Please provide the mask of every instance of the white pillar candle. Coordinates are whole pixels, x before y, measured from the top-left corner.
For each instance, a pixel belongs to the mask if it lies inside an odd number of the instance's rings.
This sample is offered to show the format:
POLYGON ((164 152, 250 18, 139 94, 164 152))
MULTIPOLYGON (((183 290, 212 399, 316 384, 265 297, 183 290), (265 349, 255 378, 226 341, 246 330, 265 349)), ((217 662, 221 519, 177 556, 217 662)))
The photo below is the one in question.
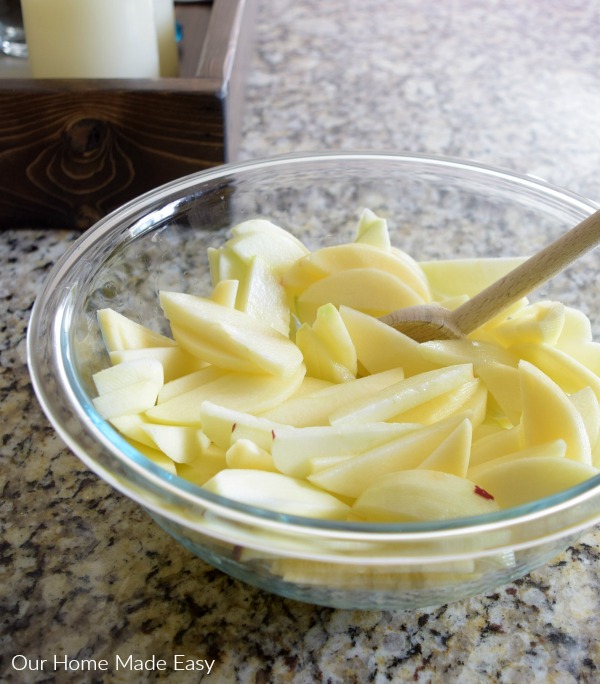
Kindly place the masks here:
POLYGON ((163 77, 176 77, 179 73, 179 60, 176 39, 176 20, 173 0, 154 0, 155 18, 158 43, 160 66, 160 75, 163 77))
POLYGON ((155 17, 154 0, 21 0, 32 76, 38 78, 154 78, 159 76, 159 56, 155 17))

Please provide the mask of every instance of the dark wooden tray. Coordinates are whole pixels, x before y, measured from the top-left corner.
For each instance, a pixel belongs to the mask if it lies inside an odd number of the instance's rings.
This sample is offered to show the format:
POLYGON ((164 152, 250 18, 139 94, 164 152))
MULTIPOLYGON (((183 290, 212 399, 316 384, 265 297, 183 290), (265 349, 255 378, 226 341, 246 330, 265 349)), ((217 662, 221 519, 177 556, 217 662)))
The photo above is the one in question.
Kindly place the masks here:
POLYGON ((61 227, 85 229, 114 208, 150 189, 181 176, 234 159, 239 145, 245 67, 248 62, 255 11, 255 0, 215 0, 211 3, 181 4, 176 6, 177 17, 184 33, 180 45, 180 78, 148 80, 112 80, 0 79, 0 227, 61 227))

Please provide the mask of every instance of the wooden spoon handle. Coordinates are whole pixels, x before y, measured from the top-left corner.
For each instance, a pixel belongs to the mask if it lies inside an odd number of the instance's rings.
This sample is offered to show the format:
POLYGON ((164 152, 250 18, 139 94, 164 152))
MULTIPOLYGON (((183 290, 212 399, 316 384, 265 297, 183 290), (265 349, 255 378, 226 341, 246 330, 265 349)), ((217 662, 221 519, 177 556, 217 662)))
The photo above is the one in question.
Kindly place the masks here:
POLYGON ((564 269, 571 263, 595 247, 600 241, 600 209, 513 270, 486 288, 452 312, 451 319, 465 335, 472 332, 506 308, 564 269))

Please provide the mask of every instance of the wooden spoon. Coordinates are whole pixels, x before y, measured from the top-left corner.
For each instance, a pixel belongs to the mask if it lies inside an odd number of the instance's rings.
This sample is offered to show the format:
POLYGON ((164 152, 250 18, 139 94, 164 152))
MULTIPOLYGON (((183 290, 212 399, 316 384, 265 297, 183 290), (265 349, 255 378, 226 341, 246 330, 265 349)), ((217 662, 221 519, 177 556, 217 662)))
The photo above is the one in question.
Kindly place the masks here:
POLYGON ((596 246, 600 241, 600 209, 559 238, 453 311, 448 310, 436 304, 417 305, 397 310, 379 319, 415 340, 419 342, 446 339, 457 339, 465 336, 475 330, 516 301, 557 274, 574 261, 596 246))

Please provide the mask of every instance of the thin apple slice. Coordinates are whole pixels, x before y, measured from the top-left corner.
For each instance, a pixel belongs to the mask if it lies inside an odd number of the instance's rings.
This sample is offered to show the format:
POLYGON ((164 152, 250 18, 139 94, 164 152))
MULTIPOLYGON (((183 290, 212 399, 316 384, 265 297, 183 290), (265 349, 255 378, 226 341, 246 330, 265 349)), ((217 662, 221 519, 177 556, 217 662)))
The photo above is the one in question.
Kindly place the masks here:
POLYGON ((226 457, 225 451, 212 444, 207 451, 202 453, 197 459, 190 463, 176 463, 176 474, 188 481, 201 486, 219 472, 227 468, 226 457))
POLYGON ((520 459, 545 458, 565 458, 566 454, 566 443, 563 439, 558 439, 528 448, 516 448, 513 452, 505 454, 476 465, 471 464, 468 469, 468 473, 467 477, 473 481, 478 482, 480 477, 493 470, 498 466, 507 464, 520 459))
POLYGON ((205 363, 185 351, 178 346, 170 346, 166 347, 149 347, 142 349, 129 349, 110 352, 111 364, 116 365, 130 360, 143 359, 154 359, 159 361, 163 365, 164 382, 167 383, 184 375, 200 369, 206 365, 205 363))
POLYGON ((232 444, 228 449, 226 453, 226 459, 227 467, 233 469, 253 469, 262 471, 277 472, 271 454, 251 440, 247 439, 239 439, 232 444))
POLYGON ((517 426, 520 421, 522 411, 520 393, 520 376, 518 368, 495 362, 478 364, 476 372, 510 423, 517 426))
POLYGON ((353 458, 353 455, 338 455, 336 456, 320 456, 309 459, 309 465, 308 474, 313 474, 325 468, 327 468, 346 460, 353 458))
POLYGON ((109 421, 121 416, 145 412, 155 406, 159 388, 156 382, 144 380, 101 395, 92 400, 94 407, 103 418, 109 421))
POLYGON ((416 522, 451 519, 490 514, 499 510, 498 503, 485 491, 467 479, 443 472, 422 469, 392 473, 373 484, 357 499, 352 508, 353 513, 362 519, 371 522, 416 522))
POLYGON ((250 413, 257 413, 277 406, 293 393, 301 383, 305 372, 304 366, 300 366, 293 375, 282 378, 277 376, 234 373, 227 374, 211 382, 206 383, 188 392, 179 395, 152 408, 145 413, 152 422, 164 424, 202 426, 202 402, 209 400, 229 408, 250 413))
POLYGON ((353 498, 357 497, 380 477, 401 470, 415 469, 451 434, 462 421, 462 417, 453 417, 444 421, 408 432, 392 440, 343 462, 334 465, 309 476, 309 481, 328 491, 353 498))
POLYGON ((565 322, 559 338, 556 343, 557 348, 571 356, 596 374, 600 376, 600 343, 593 341, 591 323, 587 315, 583 312, 571 307, 565 307, 565 322))
POLYGON ((346 382, 355 378, 357 373, 357 361, 356 350, 344 323, 337 309, 331 304, 325 304, 318 309, 316 319, 312 326, 306 323, 302 324, 296 333, 296 343, 303 355, 308 375, 335 383, 346 382))
POLYGON ((368 402, 372 398, 376 397, 381 390, 397 382, 404 377, 401 369, 391 369, 391 370, 339 384, 334 384, 313 392, 303 393, 299 396, 292 396, 287 400, 261 413, 262 417, 295 427, 303 427, 323 425, 328 425, 330 417, 334 411, 340 410, 349 403, 361 398, 368 402))
POLYGON ((249 413, 225 407, 206 399, 200 406, 200 421, 204 432, 214 443, 226 450, 236 441, 243 438, 250 439, 263 449, 270 452, 275 430, 288 427, 277 422, 258 417, 249 413))
POLYGON ((376 318, 346 306, 341 306, 339 312, 349 334, 356 351, 357 359, 369 373, 376 373, 398 367, 403 368, 406 377, 437 368, 441 364, 436 364, 423 358, 419 343, 376 318))
POLYGON ((252 233, 239 234, 228 240, 221 249, 232 252, 247 264, 259 254, 275 275, 279 277, 293 264, 308 253, 306 247, 288 238, 285 233, 273 234, 256 232, 252 233))
POLYGON ((589 386, 569 396, 569 398, 581 416, 589 439, 592 451, 600 438, 600 405, 594 392, 589 386))
POLYGON ((429 282, 431 289, 435 294, 437 300, 467 294, 470 298, 512 270, 525 261, 524 257, 508 257, 502 258, 492 257, 488 258, 456 259, 424 261, 418 262, 429 282))
POLYGON ((546 301, 531 304, 520 311, 514 316, 504 321, 494 328, 494 334, 497 341, 506 348, 516 344, 547 344, 554 345, 560 336, 565 320, 565 306, 557 302, 546 301))
POLYGON ((353 455, 363 453, 419 427, 415 425, 382 422, 363 425, 322 426, 310 427, 281 427, 273 431, 274 438, 271 447, 274 463, 282 473, 297 477, 305 477, 310 474, 311 468, 310 462, 317 458, 353 455))
POLYGON ((295 247, 305 253, 310 252, 303 242, 287 230, 267 219, 254 218, 241 222, 232 227, 231 232, 234 237, 251 234, 264 234, 275 239, 284 239, 292 242, 295 247))
POLYGON ((464 338, 452 340, 439 340, 422 343, 419 348, 424 359, 438 366, 443 366, 464 363, 472 363, 477 373, 482 364, 497 363, 516 368, 518 364, 519 356, 510 350, 506 350, 498 345, 493 343, 464 338))
POLYGON ((245 469, 227 469, 220 472, 203 485, 206 490, 237 502, 289 515, 320 518, 326 520, 344 520, 348 515, 349 507, 337 498, 315 487, 304 480, 273 472, 245 469))
POLYGON ((561 350, 546 344, 535 345, 531 344, 519 344, 510 349, 521 358, 536 366, 547 375, 567 393, 574 393, 586 387, 591 387, 600 402, 600 377, 579 361, 561 350))
POLYGON ((405 253, 393 248, 389 253, 371 245, 362 243, 347 243, 322 248, 313 252, 294 263, 283 275, 283 284, 291 295, 298 295, 319 280, 333 274, 350 270, 371 268, 395 277, 416 293, 424 301, 430 301, 431 297, 426 279, 417 263, 405 253))
POLYGON ((380 316, 401 308, 424 303, 423 297, 397 277, 384 271, 374 268, 356 268, 335 272, 311 284, 296 299, 296 313, 302 322, 312 323, 315 319, 318 308, 324 304, 331 303, 337 307, 345 305, 373 316, 380 316))
POLYGON ((177 345, 174 340, 156 332, 132 320, 112 309, 107 308, 97 311, 97 318, 106 348, 108 352, 129 349, 141 349, 149 347, 164 347, 177 345))
POLYGON ((163 367, 159 360, 148 358, 128 360, 116 366, 111 366, 95 373, 92 378, 99 395, 109 394, 115 391, 143 381, 148 381, 158 388, 162 387, 164 380, 163 367))
POLYGON ((477 484, 492 493, 501 508, 509 508, 547 497, 563 491, 597 475, 600 471, 590 464, 576 461, 569 458, 548 456, 536 456, 538 457, 512 459, 496 465, 487 467, 481 466, 482 470, 476 474, 477 484))
POLYGON ((357 234, 355 239, 355 243, 368 244, 384 252, 390 252, 391 245, 387 222, 384 218, 379 217, 371 210, 366 207, 361 214, 357 227, 357 234))
POLYGON ((195 427, 146 423, 141 427, 150 437, 159 449, 177 463, 193 463, 210 445, 210 441, 202 431, 195 427))
POLYGON ((520 425, 506 429, 501 428, 474 441, 472 446, 470 458, 470 466, 475 466, 495 459, 502 456, 516 452, 521 448, 520 425))
POLYGON ((311 326, 305 323, 296 331, 296 343, 303 355, 308 374, 312 377, 325 380, 334 383, 343 383, 355 379, 355 375, 344 365, 333 358, 327 345, 311 326))
POLYGON ((183 394, 231 373, 229 371, 215 366, 207 365, 202 368, 170 381, 164 384, 159 393, 157 400, 158 405, 163 403, 179 395, 183 394))
POLYGON ((210 299, 216 303, 233 309, 235 307, 237 295, 239 287, 239 280, 235 279, 225 279, 216 282, 210 295, 210 299))
POLYGON ((591 464, 591 447, 582 417, 563 390, 547 375, 534 365, 526 361, 520 361, 519 366, 521 381, 521 391, 522 415, 521 424, 522 446, 527 448, 557 439, 564 439, 567 445, 566 458, 588 464, 591 464))
POLYGON ((156 450, 157 446, 154 441, 143 428, 148 422, 144 414, 137 413, 135 414, 126 414, 114 417, 109 421, 114 428, 118 430, 121 434, 129 439, 143 444, 156 450))
POLYGON ((390 386, 383 389, 374 397, 361 397, 334 411, 330 417, 331 424, 352 423, 362 423, 388 420, 448 392, 455 390, 473 379, 473 368, 471 364, 462 364, 430 371, 406 378, 390 386))
POLYGON ((220 248, 214 248, 210 247, 206 250, 209 262, 209 266, 213 288, 217 286, 219 282, 226 280, 231 280, 238 281, 243 278, 246 270, 246 266, 242 259, 231 251, 220 248))
POLYGON ((220 349, 213 343, 202 340, 197 334, 171 324, 171 328, 179 343, 182 347, 190 351, 206 366, 217 368, 224 372, 257 373, 255 364, 242 356, 230 354, 225 349, 220 349))
POLYGON ((472 433, 473 429, 470 421, 466 418, 448 436, 426 459, 419 464, 418 469, 440 471, 464 478, 467 473, 472 443, 472 433))
POLYGON ((166 316, 170 320, 174 335, 180 330, 186 333, 185 339, 181 338, 181 344, 188 351, 211 363, 219 364, 220 359, 222 363, 225 355, 247 363, 247 372, 266 373, 282 376, 292 376, 303 362, 302 355, 294 343, 268 325, 243 312, 223 306, 204 298, 182 293, 162 291, 160 295, 160 301, 166 316), (195 346, 195 340, 200 344, 201 350, 195 346))
POLYGON ((140 443, 134 440, 127 439, 131 446, 139 452, 146 458, 153 463, 174 476, 177 471, 175 462, 160 450, 146 445, 147 444, 140 443))
POLYGON ((464 410, 470 400, 476 395, 482 384, 478 377, 463 383, 449 391, 438 395, 412 408, 395 415, 391 420, 402 423, 416 423, 427 425, 437 422, 464 410))
POLYGON ((357 357, 355 348, 344 321, 336 307, 329 303, 322 306, 318 309, 316 318, 312 327, 315 333, 322 339, 332 358, 347 368, 352 375, 356 376, 357 368, 357 357))
POLYGON ((246 271, 239 281, 239 287, 236 299, 235 308, 248 314, 254 318, 267 324, 287 337, 289 336, 291 316, 287 293, 281 284, 280 279, 272 270, 264 258, 257 255, 251 258, 247 263, 246 271))

